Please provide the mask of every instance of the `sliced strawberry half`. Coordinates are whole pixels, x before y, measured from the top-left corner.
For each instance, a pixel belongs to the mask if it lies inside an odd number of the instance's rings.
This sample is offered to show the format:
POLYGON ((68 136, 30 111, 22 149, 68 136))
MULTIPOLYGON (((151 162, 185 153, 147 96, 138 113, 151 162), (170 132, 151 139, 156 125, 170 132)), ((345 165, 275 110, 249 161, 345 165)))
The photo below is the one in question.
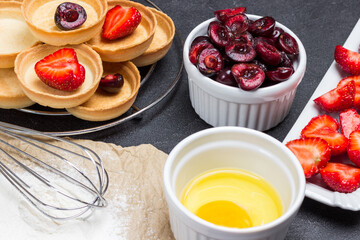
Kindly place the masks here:
POLYGON ((340 124, 343 135, 348 138, 351 133, 356 130, 359 129, 360 125, 360 116, 355 109, 351 108, 340 113, 339 116, 340 124))
POLYGON ((323 180, 330 188, 336 191, 344 193, 350 193, 354 191, 359 188, 360 184, 360 169, 356 167, 347 164, 337 163, 328 163, 325 167, 320 170, 320 173, 323 180))
POLYGON ((350 80, 347 84, 343 85, 341 85, 315 99, 314 98, 314 102, 324 110, 328 112, 341 111, 345 110, 351 107, 352 106, 354 101, 356 88, 355 87, 355 82, 350 80))
POLYGON ((351 81, 354 81, 355 83, 355 96, 353 106, 360 109, 360 75, 356 75, 352 76, 346 77, 339 81, 337 88, 338 87, 342 87, 347 84, 351 81))
POLYGON ((335 60, 344 71, 352 75, 360 75, 360 54, 358 53, 345 48, 339 45, 337 45, 335 49, 335 51, 334 56, 335 60))
POLYGON ((337 120, 328 115, 321 115, 312 118, 306 126, 305 126, 301 132, 301 137, 318 137, 324 139, 328 143, 331 150, 331 155, 338 155, 346 152, 348 143, 348 139, 342 134, 338 132, 339 124, 337 120))
POLYGON ((288 142, 286 146, 292 151, 299 161, 304 171, 305 177, 309 178, 313 176, 319 172, 320 168, 324 167, 330 159, 331 155, 330 149, 326 141, 320 138, 304 138, 300 139, 296 139, 288 142))
POLYGON ((358 166, 360 167, 360 130, 356 130, 351 133, 349 137, 349 143, 347 151, 348 153, 349 159, 358 166))
POLYGON ((51 54, 42 59, 35 64, 35 71, 40 80, 49 86, 53 88, 65 91, 71 91, 75 90, 81 86, 85 79, 85 70, 83 66, 78 62, 75 50, 71 48, 62 48, 51 54))
POLYGON ((109 40, 112 40, 124 37, 134 32, 136 28, 137 28, 141 21, 141 14, 135 7, 123 8, 117 4, 116 6, 109 10, 106 15, 105 20, 102 31, 102 37, 103 37, 109 40))
POLYGON ((302 135, 310 133, 313 133, 325 128, 326 128, 333 131, 338 131, 339 127, 339 125, 338 121, 330 116, 325 114, 326 115, 321 115, 313 117, 309 122, 303 129, 301 132, 301 136, 302 135))

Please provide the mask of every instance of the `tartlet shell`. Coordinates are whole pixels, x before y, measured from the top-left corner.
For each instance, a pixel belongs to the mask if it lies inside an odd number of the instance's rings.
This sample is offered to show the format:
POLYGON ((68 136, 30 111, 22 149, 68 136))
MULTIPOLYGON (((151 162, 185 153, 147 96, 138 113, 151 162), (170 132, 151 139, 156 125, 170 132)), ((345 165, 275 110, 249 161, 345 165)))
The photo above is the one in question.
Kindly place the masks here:
POLYGON ((114 40, 107 40, 101 37, 101 31, 93 38, 86 43, 96 51, 97 51, 101 57, 103 61, 112 62, 121 62, 131 60, 143 54, 150 45, 153 39, 155 31, 156 23, 156 18, 152 11, 147 7, 139 3, 127 0, 109 0, 108 3, 108 8, 110 9, 119 4, 122 7, 134 7, 140 11, 142 18, 140 23, 133 33, 125 37, 114 40), (140 37, 142 39, 134 39, 140 37))
MULTIPOLYGON (((6 1, 2 0, 1 2, 0 0, 0 12, 1 10, 2 9, 6 9, 7 11, 14 12, 16 18, 23 18, 21 14, 21 9, 22 3, 19 1, 6 1)), ((17 55, 20 51, 16 51, 18 52, 8 53, 4 53, 0 54, 0 68, 13 68, 14 66, 14 62, 17 55)), ((35 42, 31 47, 39 43, 40 42, 35 42)))
POLYGON ((68 31, 54 30, 48 30, 36 25, 32 22, 32 15, 37 8, 43 4, 52 1, 50 0, 23 0, 21 11, 23 15, 25 20, 29 27, 32 33, 40 40, 45 43, 56 46, 62 46, 70 44, 80 44, 87 41, 101 31, 105 18, 107 11, 107 0, 82 0, 94 8, 98 15, 98 19, 92 24, 86 27, 82 27, 72 30, 68 31))
POLYGON ((122 115, 130 109, 136 98, 140 85, 140 74, 136 66, 132 62, 128 61, 127 62, 111 63, 104 62, 103 66, 104 70, 104 75, 118 73, 122 74, 125 83, 120 92, 114 94, 112 93, 108 93, 99 88, 89 100, 83 104, 72 108, 67 108, 67 111, 73 115, 81 119, 91 121, 103 121, 112 119, 122 115))
POLYGON ((148 49, 141 55, 131 61, 138 67, 150 65, 158 61, 166 55, 170 48, 172 44, 175 33, 175 27, 174 23, 170 17, 164 13, 154 8, 148 7, 154 14, 156 18, 157 22, 154 38, 148 49))
MULTIPOLYGON (((79 63, 87 67, 91 72, 91 77, 86 77, 85 82, 77 89, 73 91, 62 91, 49 87, 38 78, 34 77, 34 79, 29 82, 26 75, 27 71, 34 71, 29 74, 36 75, 34 68, 35 63, 63 47, 52 46, 47 44, 42 44, 22 51, 17 57, 15 61, 15 72, 26 95, 35 102, 41 105, 56 108, 64 108, 77 106, 86 101, 91 97, 96 90, 101 78, 103 71, 101 58, 97 53, 88 46, 84 44, 78 45, 67 45, 66 48, 72 48, 76 51, 79 63)), ((85 74, 89 76, 90 73, 86 71, 85 74)))
POLYGON ((0 69, 0 108, 11 109, 17 109, 27 107, 32 105, 35 103, 30 99, 29 99, 23 91, 20 84, 18 79, 14 71, 14 68, 3 68, 5 69, 0 69))

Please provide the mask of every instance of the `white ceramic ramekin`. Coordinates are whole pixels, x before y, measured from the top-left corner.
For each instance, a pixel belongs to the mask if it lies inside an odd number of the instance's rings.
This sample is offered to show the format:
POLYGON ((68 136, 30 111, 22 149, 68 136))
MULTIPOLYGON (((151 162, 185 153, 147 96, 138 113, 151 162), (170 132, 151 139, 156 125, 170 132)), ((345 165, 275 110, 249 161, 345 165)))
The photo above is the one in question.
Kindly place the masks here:
POLYGON ((303 201, 305 192, 305 179, 302 168, 295 155, 279 141, 268 135, 259 131, 240 127, 227 126, 223 127, 212 128, 195 133, 182 141, 173 149, 169 155, 164 168, 163 179, 166 199, 169 207, 170 221, 172 230, 176 240, 280 240, 285 238, 289 225, 297 213, 303 201), (218 226, 203 220, 192 213, 183 206, 179 200, 183 190, 190 180, 204 172, 215 168, 239 168, 251 171, 265 178, 278 192, 282 200, 284 212, 280 218, 261 226, 241 229, 218 226))
MULTIPOLYGON (((209 23, 215 20, 215 17, 200 24, 192 30, 185 41, 183 54, 184 64, 188 77, 189 90, 191 103, 196 112, 204 121, 213 126, 237 126, 251 128, 256 130, 265 131, 277 125, 286 117, 289 112, 294 99, 297 87, 304 75, 306 67, 306 53, 303 45, 299 38, 289 29, 283 25, 277 22, 275 26, 278 26, 295 38, 299 46, 299 54, 294 63, 295 72, 289 79, 276 85, 260 88, 254 91, 245 91, 241 89, 224 85, 202 75, 198 70, 189 60, 189 51, 191 43, 197 36, 206 35, 209 23)), ((248 18, 252 20, 260 18, 259 16, 247 14, 248 18)))

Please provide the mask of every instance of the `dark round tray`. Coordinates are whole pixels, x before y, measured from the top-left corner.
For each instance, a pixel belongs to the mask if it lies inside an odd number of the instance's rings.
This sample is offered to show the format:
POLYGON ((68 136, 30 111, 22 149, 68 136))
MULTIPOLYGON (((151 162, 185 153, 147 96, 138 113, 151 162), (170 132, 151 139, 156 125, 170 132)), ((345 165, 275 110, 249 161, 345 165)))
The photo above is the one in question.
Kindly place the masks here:
MULTIPOLYGON (((58 110, 41 106, 37 104, 27 108, 17 110, 15 109, 0 109, 0 121, 6 122, 25 127, 45 132, 52 135, 61 136, 79 135, 103 130, 118 125, 135 118, 140 117, 140 115, 149 110, 168 96, 176 86, 180 78, 182 72, 183 66, 182 54, 183 44, 180 33, 176 30, 172 46, 165 57, 153 65, 139 68, 140 73, 142 77, 140 89, 135 102, 128 112, 117 118, 108 121, 96 122, 92 122, 79 119, 69 114, 66 110, 62 109, 58 110)), ((145 0, 149 5, 161 11, 161 9, 149 0, 145 0)))

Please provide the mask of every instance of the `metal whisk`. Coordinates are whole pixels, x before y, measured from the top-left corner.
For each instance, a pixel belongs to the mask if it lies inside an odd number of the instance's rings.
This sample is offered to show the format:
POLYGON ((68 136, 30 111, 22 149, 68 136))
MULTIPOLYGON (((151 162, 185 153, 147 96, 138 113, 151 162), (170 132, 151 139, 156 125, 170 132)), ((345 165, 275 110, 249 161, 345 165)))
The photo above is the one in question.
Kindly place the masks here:
POLYGON ((53 136, 34 130, 2 122, 0 122, 0 172, 21 194, 29 203, 46 216, 54 220, 66 220, 81 217, 86 217, 90 215, 95 208, 104 207, 108 204, 103 197, 108 187, 108 175, 99 156, 95 152, 88 148, 65 139, 53 136))

